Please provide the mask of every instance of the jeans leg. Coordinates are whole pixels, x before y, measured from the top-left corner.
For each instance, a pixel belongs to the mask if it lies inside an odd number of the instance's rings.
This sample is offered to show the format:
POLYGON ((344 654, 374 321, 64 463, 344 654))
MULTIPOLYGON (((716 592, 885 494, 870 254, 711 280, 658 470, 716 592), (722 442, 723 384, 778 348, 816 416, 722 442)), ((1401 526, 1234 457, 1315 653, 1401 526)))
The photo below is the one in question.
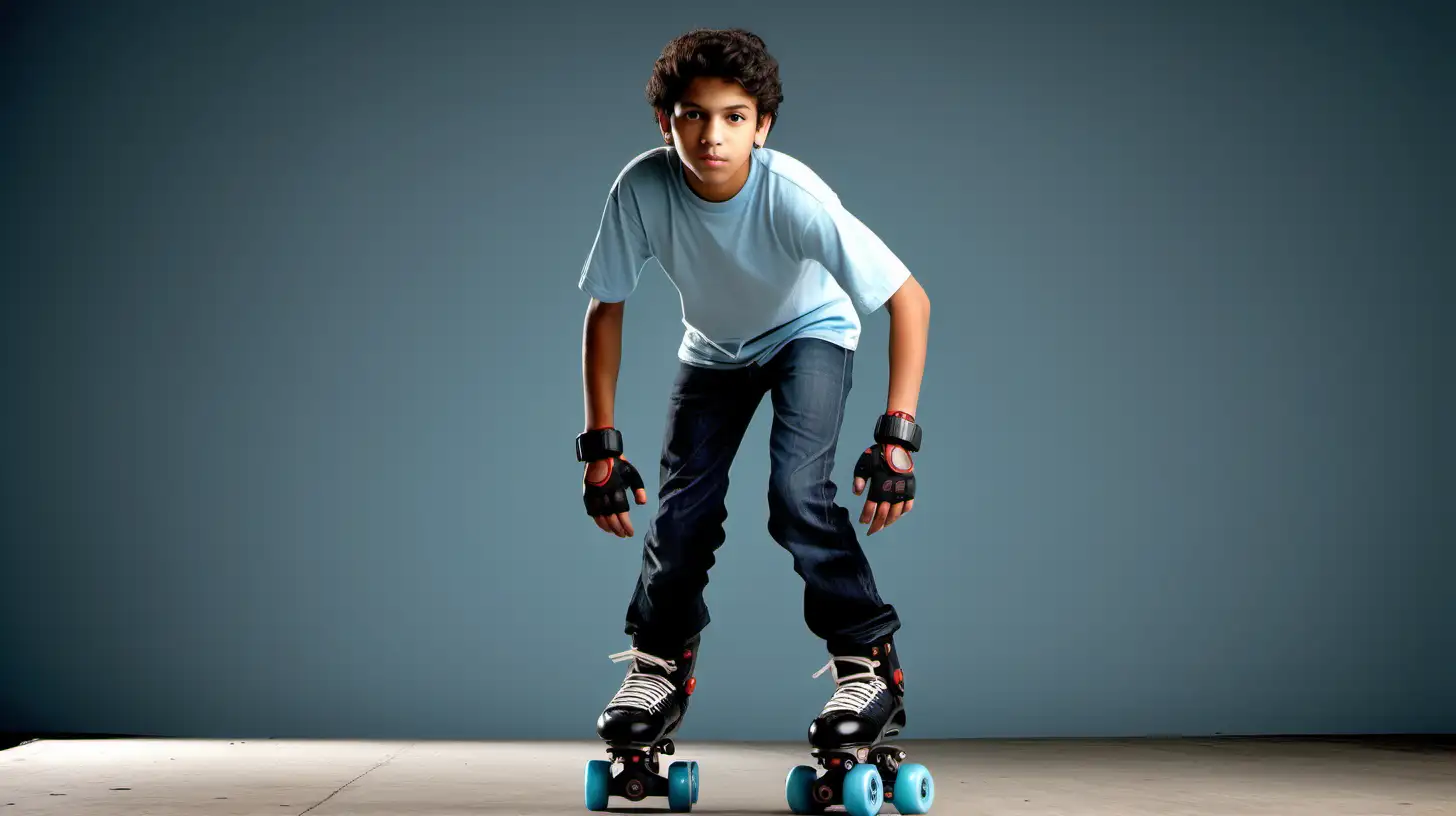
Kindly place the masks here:
POLYGON ((756 367, 733 370, 715 370, 681 363, 671 394, 660 464, 659 507, 644 536, 642 568, 627 611, 625 630, 641 648, 674 649, 701 631, 711 620, 702 595, 717 551, 725 540, 726 498, 730 466, 764 392, 756 367))
POLYGON ((848 510, 835 502, 837 488, 831 477, 844 409, 852 384, 853 352, 822 339, 804 338, 788 342, 770 361, 764 371, 770 384, 774 417, 770 435, 769 533, 792 555, 796 571, 805 581, 804 614, 807 627, 832 648, 890 637, 901 626, 895 609, 880 599, 869 562, 861 547, 848 510))

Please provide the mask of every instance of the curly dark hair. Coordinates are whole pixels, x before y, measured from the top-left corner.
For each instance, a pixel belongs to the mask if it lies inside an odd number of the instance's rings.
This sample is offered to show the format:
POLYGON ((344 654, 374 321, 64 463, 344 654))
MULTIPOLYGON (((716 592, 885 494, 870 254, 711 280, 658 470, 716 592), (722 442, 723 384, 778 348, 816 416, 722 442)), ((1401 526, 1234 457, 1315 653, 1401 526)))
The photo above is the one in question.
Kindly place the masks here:
POLYGON ((724 29, 697 28, 677 37, 667 44, 656 61, 646 89, 646 97, 656 116, 658 111, 669 113, 695 78, 708 76, 737 81, 756 101, 759 125, 767 115, 774 115, 774 126, 778 121, 778 111, 783 98, 778 62, 767 50, 762 38, 742 28, 724 29))

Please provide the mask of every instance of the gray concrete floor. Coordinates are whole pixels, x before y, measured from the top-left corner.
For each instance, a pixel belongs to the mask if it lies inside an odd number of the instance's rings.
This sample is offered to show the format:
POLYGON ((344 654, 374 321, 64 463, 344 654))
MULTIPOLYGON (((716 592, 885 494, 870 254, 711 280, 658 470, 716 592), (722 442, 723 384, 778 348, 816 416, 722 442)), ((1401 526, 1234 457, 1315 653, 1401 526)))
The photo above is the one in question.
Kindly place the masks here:
MULTIPOLYGON (((148 814, 152 816, 248 814, 333 816, 395 814, 582 814, 585 762, 606 756, 597 742, 409 742, 250 740, 67 739, 34 741, 0 752, 0 814, 148 814)), ((1456 746, 1434 742, 1412 743, 1371 740, 907 740, 899 744, 934 774, 937 794, 931 814, 978 815, 1045 814, 1265 814, 1275 816, 1358 814, 1456 814, 1456 746)), ((783 743, 684 742, 669 760, 698 760, 701 772, 700 800, 692 812, 720 814, 788 813, 783 786, 788 769, 809 759, 803 745, 783 743)), ((635 804, 613 798, 608 806, 615 812, 666 812, 665 798, 635 804)))

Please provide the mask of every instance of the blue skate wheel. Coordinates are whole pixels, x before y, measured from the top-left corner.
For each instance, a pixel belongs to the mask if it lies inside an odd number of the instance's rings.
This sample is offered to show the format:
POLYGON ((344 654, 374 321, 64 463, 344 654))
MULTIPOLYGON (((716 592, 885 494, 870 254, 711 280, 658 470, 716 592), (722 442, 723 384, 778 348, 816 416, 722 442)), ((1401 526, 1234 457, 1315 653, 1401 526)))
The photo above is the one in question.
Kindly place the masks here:
POLYGON ((845 810, 850 816, 875 816, 879 811, 883 803, 882 779, 877 768, 869 763, 855 765, 844 777, 842 797, 845 810))
POLYGON ((894 805, 900 814, 925 814, 930 810, 934 799, 934 782, 929 770, 922 764, 909 763, 899 766, 894 786, 894 805))
POLYGON ((699 795, 700 773, 699 766, 696 761, 690 761, 691 768, 692 788, 692 803, 695 804, 698 802, 699 795))
POLYGON ((609 787, 612 774, 610 762, 605 760, 592 760, 587 763, 585 774, 585 805, 588 811, 603 811, 607 808, 609 796, 609 787))
POLYGON ((821 812, 822 808, 814 799, 813 791, 817 778, 817 770, 814 766, 800 765, 790 770, 786 782, 786 797, 789 808, 794 814, 809 814, 821 812))
POLYGON ((693 770, 691 762, 681 761, 676 761, 669 766, 668 781, 668 795, 669 809, 674 812, 690 812, 694 800, 693 791, 693 770))

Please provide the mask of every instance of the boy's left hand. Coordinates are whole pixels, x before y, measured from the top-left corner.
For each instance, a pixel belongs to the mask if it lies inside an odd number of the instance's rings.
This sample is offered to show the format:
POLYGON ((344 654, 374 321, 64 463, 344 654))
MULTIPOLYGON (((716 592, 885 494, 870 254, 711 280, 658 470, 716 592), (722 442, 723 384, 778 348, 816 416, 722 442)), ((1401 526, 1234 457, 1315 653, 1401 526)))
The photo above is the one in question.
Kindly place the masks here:
POLYGON ((858 496, 869 486, 870 490, 859 519, 860 523, 870 524, 867 534, 871 535, 894 523, 914 507, 915 481, 912 456, 901 445, 877 443, 864 451, 857 462, 854 470, 853 493, 858 496))

